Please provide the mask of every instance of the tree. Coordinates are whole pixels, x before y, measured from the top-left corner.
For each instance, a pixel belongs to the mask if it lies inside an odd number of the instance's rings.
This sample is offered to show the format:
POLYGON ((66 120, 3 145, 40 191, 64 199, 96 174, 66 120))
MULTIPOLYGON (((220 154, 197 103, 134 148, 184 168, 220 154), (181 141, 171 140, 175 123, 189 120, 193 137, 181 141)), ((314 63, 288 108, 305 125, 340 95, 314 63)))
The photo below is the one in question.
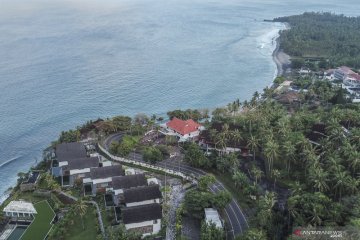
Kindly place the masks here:
POLYGON ((203 152, 199 147, 199 146, 194 143, 190 143, 185 152, 184 160, 190 164, 191 166, 198 167, 204 167, 208 166, 209 163, 206 157, 203 152))
POLYGON ((346 189, 347 185, 348 187, 349 176, 348 172, 344 171, 338 171, 334 173, 333 180, 335 184, 334 183, 333 187, 335 191, 335 195, 339 194, 339 197, 341 201, 343 189, 346 189))
POLYGON ((87 207, 88 207, 84 200, 83 201, 80 197, 76 202, 74 206, 74 209, 76 213, 80 215, 81 220, 83 229, 85 229, 83 218, 83 217, 86 213, 87 211, 87 207))
POLYGON ((141 238, 141 233, 137 231, 127 231, 124 225, 122 224, 121 224, 117 226, 112 226, 108 227, 107 231, 108 235, 108 240, 140 240, 141 238))
POLYGON ((267 141, 264 148, 264 154, 268 161, 268 172, 271 173, 271 171, 273 164, 274 160, 276 159, 278 155, 279 147, 277 143, 273 140, 271 139, 267 141))
POLYGON ((249 182, 248 184, 248 179, 246 175, 247 174, 243 174, 245 173, 239 171, 235 171, 235 172, 232 177, 233 182, 234 180, 234 185, 240 189, 242 189, 246 186, 248 186, 249 182))
POLYGON ((202 176, 198 181, 198 186, 201 192, 202 191, 207 191, 210 185, 214 184, 216 181, 215 177, 212 175, 204 175, 206 176, 202 176))
POLYGON ((43 179, 46 183, 47 188, 53 191, 57 191, 61 189, 60 185, 55 180, 52 175, 51 175, 48 173, 46 173, 43 178, 43 179))
POLYGON ((215 223, 213 223, 207 224, 206 222, 202 222, 201 226, 200 239, 203 240, 224 240, 225 238, 225 234, 223 229, 216 226, 215 223))
POLYGON ((280 176, 281 175, 279 170, 278 169, 274 169, 273 171, 272 169, 272 175, 274 179, 274 188, 275 190, 276 181, 280 176))
POLYGON ((254 166, 251 169, 251 173, 255 179, 255 185, 257 185, 259 178, 260 180, 263 175, 263 171, 261 171, 258 167, 254 166))
POLYGON ((263 230, 254 228, 250 228, 241 236, 236 238, 236 240, 262 240, 267 239, 266 233, 263 230))
POLYGON ((317 167, 313 168, 310 168, 309 178, 310 180, 313 184, 313 188, 320 192, 323 192, 329 189, 327 182, 328 182, 328 173, 324 171, 321 167, 317 167))
POLYGON ((125 131, 130 130, 132 123, 132 119, 130 117, 126 116, 117 116, 113 118, 112 121, 117 132, 118 131, 125 131))
POLYGON ((143 151, 143 159, 146 161, 148 161, 153 164, 159 161, 163 160, 164 156, 160 150, 158 148, 154 147, 146 147, 143 151))
POLYGON ((252 149, 253 155, 253 159, 255 162, 255 157, 256 159, 255 154, 256 152, 259 147, 259 142, 257 138, 253 135, 252 134, 248 140, 248 145, 246 146, 250 147, 251 151, 252 149))
POLYGON ((220 209, 224 209, 230 202, 232 198, 231 194, 227 191, 222 191, 214 195, 213 200, 212 198, 212 203, 216 208, 220 209))

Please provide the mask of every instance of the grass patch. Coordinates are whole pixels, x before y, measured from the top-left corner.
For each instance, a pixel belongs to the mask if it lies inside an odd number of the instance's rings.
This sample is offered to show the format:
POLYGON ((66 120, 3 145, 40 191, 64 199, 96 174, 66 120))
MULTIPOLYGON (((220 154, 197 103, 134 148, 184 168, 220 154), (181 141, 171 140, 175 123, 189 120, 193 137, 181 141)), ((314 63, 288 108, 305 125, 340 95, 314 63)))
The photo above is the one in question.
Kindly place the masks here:
POLYGON ((79 215, 76 215, 72 224, 66 228, 67 235, 66 239, 71 240, 84 240, 82 239, 91 240, 96 240, 97 237, 99 233, 98 234, 97 218, 93 207, 89 205, 86 213, 83 217, 84 225, 85 229, 83 229, 81 219, 79 215))
POLYGON ((47 201, 45 201, 47 200, 36 203, 34 206, 37 212, 36 216, 35 214, 35 219, 25 232, 22 238, 22 240, 32 240, 36 239, 40 240, 44 239, 51 228, 52 227, 51 222, 55 216, 55 214, 47 201))

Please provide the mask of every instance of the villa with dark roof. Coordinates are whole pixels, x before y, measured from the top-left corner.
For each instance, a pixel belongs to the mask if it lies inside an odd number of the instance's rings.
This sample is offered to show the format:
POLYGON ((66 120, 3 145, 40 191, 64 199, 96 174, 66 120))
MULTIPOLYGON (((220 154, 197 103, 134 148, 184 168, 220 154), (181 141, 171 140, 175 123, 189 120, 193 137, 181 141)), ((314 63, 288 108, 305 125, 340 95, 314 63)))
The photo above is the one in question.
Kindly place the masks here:
POLYGON ((150 186, 143 186, 124 190, 124 202, 127 208, 128 207, 143 205, 155 203, 160 203, 162 196, 160 189, 158 185, 152 185, 150 186))
POLYGON ((82 178, 83 184, 85 189, 91 189, 91 193, 92 195, 96 195, 96 193, 105 193, 107 188, 108 188, 112 181, 113 177, 122 176, 126 175, 124 170, 123 170, 121 165, 110 165, 112 166, 107 166, 95 168, 90 168, 90 172, 86 173, 83 179, 82 178))
POLYGON ((124 224, 126 229, 142 233, 143 237, 148 235, 157 234, 161 229, 162 208, 160 204, 156 203, 152 203, 154 204, 150 204, 138 206, 124 208, 122 211, 122 221, 124 224))

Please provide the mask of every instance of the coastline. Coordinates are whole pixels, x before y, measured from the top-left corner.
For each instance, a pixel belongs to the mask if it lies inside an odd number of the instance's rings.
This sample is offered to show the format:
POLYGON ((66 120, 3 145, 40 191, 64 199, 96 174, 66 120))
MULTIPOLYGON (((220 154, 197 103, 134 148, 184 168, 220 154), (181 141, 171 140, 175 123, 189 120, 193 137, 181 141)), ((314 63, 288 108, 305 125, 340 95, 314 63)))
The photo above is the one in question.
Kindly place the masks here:
POLYGON ((290 67, 291 62, 290 60, 290 56, 283 52, 283 51, 280 47, 280 34, 279 36, 276 40, 276 47, 272 55, 273 59, 273 60, 277 66, 277 72, 276 76, 278 77, 283 75, 290 67))

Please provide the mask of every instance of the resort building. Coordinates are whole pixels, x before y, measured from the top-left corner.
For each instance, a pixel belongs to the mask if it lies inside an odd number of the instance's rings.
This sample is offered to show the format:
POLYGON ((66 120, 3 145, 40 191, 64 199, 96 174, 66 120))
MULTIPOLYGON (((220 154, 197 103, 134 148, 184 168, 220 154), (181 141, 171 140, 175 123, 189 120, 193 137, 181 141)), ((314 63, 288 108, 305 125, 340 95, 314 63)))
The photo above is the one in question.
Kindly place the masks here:
POLYGON ((61 181, 60 181, 62 186, 73 186, 76 179, 80 178, 85 178, 92 168, 96 168, 100 167, 100 162, 98 157, 85 157, 83 158, 70 158, 66 161, 59 162, 58 166, 56 167, 52 166, 52 172, 53 176, 58 177, 59 177, 61 181))
POLYGON ((346 79, 344 79, 343 83, 347 86, 353 87, 356 88, 360 88, 360 75, 355 73, 353 74, 349 74, 346 79))
POLYGON ((334 72, 334 76, 336 79, 344 81, 348 76, 348 75, 353 74, 354 74, 356 73, 352 71, 351 68, 344 66, 337 68, 334 72))
POLYGON ((161 132, 166 135, 171 135, 176 136, 178 137, 180 142, 185 141, 191 140, 199 136, 200 132, 205 129, 204 128, 203 126, 191 119, 186 120, 182 120, 175 117, 173 119, 162 126, 163 128, 161 132))
POLYGON ((155 203, 160 203, 162 196, 160 189, 158 185, 154 185, 150 186, 143 186, 124 190, 124 202, 126 207, 130 207, 144 205, 155 203))
POLYGON ((219 228, 223 228, 223 225, 218 212, 216 209, 212 208, 205 208, 205 218, 206 224, 215 224, 215 226, 219 228))
POLYGON ((21 201, 11 201, 3 210, 6 216, 14 218, 33 218, 36 213, 37 215, 37 212, 35 208, 32 203, 20 200, 21 201))
POLYGON ((123 202, 124 198, 124 190, 142 186, 147 186, 147 181, 144 174, 137 174, 133 175, 129 175, 113 177, 112 180, 111 185, 105 191, 113 193, 113 200, 115 205, 119 205, 123 202))
POLYGON ((89 173, 84 174, 86 175, 82 178, 83 186, 84 184, 85 193, 91 193, 92 195, 96 195, 96 193, 104 193, 106 192, 106 188, 108 188, 112 181, 112 178, 118 176, 124 176, 125 174, 124 170, 123 170, 121 165, 114 165, 112 166, 107 166, 95 168, 91 168, 89 173))
POLYGON ((160 204, 156 203, 152 203, 154 204, 150 204, 139 206, 129 207, 122 209, 122 221, 124 224, 126 229, 142 233, 143 237, 154 234, 157 234, 161 229, 162 208, 160 204))

